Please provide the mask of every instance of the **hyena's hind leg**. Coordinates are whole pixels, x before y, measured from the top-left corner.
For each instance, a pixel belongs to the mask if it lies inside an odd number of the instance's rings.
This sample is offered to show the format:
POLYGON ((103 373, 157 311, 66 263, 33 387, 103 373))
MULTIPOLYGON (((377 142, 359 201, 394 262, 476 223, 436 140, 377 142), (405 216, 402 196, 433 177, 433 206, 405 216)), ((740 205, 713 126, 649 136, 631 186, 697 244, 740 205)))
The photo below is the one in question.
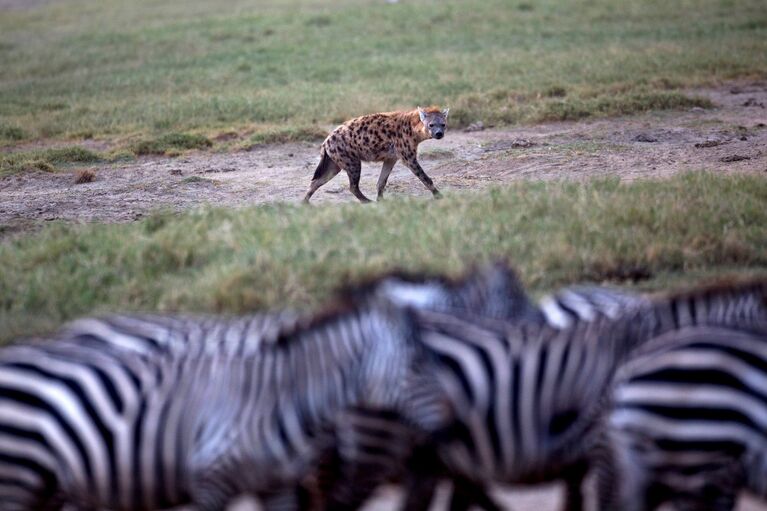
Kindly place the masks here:
POLYGON ((341 169, 330 157, 324 154, 315 172, 308 191, 303 200, 307 204, 311 197, 321 186, 325 184, 338 174, 341 169))
POLYGON ((371 202, 361 191, 359 188, 359 184, 361 175, 361 162, 358 160, 348 162, 345 169, 348 175, 349 179, 350 190, 353 194, 360 202, 365 203, 371 202))
POLYGON ((377 200, 381 200, 383 197, 388 178, 397 160, 398 159, 385 159, 379 177, 377 185, 377 200))

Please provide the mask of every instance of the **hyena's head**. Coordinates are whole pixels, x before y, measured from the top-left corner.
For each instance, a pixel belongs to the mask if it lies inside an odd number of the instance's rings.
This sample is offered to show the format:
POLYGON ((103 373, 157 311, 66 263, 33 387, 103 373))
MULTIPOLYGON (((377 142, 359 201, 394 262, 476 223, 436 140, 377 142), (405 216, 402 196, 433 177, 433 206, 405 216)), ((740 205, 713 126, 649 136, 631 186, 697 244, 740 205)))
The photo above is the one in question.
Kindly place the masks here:
POLYGON ((418 106, 418 111, 420 119, 429 134, 431 138, 442 139, 445 133, 449 109, 440 110, 439 108, 431 107, 424 109, 418 106))

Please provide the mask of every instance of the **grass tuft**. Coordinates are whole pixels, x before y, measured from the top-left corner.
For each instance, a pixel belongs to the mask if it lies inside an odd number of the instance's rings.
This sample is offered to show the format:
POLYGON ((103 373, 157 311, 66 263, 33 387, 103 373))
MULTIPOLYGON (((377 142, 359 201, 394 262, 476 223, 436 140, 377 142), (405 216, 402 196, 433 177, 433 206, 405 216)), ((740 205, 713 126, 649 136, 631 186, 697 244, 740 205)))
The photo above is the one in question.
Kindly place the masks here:
POLYGON ((205 149, 212 146, 212 142, 206 137, 202 135, 198 135, 182 133, 169 133, 155 138, 142 140, 131 145, 131 150, 137 155, 162 154, 180 154, 173 152, 177 151, 197 149, 205 149))
POLYGON ((0 142, 13 141, 17 141, 29 138, 29 135, 22 129, 16 126, 10 125, 6 125, 0 124, 0 142))
POLYGON ((709 108, 713 107, 711 101, 705 98, 688 96, 677 91, 635 91, 630 87, 612 92, 585 90, 577 94, 569 94, 567 90, 561 87, 552 87, 539 94, 530 96, 496 89, 490 96, 472 94, 461 96, 455 104, 455 116, 451 108, 451 126, 462 127, 479 119, 492 124, 577 120, 586 118, 637 114, 653 110, 663 110, 686 109, 694 107, 709 108))
POLYGON ((328 134, 327 130, 317 127, 299 127, 282 126, 278 127, 272 127, 260 130, 250 136, 248 143, 245 144, 244 148, 249 149, 259 145, 275 143, 284 143, 300 141, 316 141, 323 140, 328 134))
POLYGON ((48 149, 43 152, 44 158, 54 164, 81 163, 95 163, 103 161, 103 157, 94 152, 79 146, 71 146, 67 147, 48 149))
POLYGON ((468 263, 498 256, 509 258, 519 267, 523 279, 535 292, 578 281, 633 283, 652 289, 688 275, 757 272, 767 276, 767 207, 767 181, 759 176, 728 176, 697 172, 672 178, 620 184, 616 179, 586 182, 520 182, 506 188, 446 196, 443 200, 395 199, 366 207, 355 204, 304 206, 293 204, 275 204, 233 210, 207 209, 180 214, 162 213, 128 225, 47 225, 37 232, 13 237, 0 244, 0 338, 54 326, 66 319, 95 311, 132 309, 242 312, 278 306, 300 306, 321 304, 337 285, 395 267, 457 274, 468 263))
POLYGON ((190 176, 182 179, 181 182, 186 184, 205 183, 213 183, 214 181, 208 178, 203 177, 199 176, 190 176))
POLYGON ((604 97, 558 101, 545 103, 542 109, 533 116, 537 122, 554 121, 577 120, 589 117, 628 115, 655 110, 663 110, 686 109, 694 107, 713 108, 711 101, 705 98, 687 96, 678 92, 656 92, 652 93, 631 94, 614 97, 604 97))
POLYGON ((0 154, 0 176, 27 170, 41 170, 51 172, 56 170, 58 166, 76 163, 97 163, 105 160, 102 156, 90 150, 77 146, 30 151, 24 151, 0 154))

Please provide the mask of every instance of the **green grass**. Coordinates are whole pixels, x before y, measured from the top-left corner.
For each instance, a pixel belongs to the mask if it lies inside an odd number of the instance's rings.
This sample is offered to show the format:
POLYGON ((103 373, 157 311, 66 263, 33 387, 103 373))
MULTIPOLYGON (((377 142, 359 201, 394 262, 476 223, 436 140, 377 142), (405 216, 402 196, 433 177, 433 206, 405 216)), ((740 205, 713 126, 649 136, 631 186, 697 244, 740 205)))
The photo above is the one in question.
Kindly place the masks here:
POLYGON ((316 136, 310 126, 325 126, 367 112, 434 103, 450 106, 453 126, 476 121, 510 123, 632 113, 649 109, 680 108, 706 104, 679 92, 684 87, 742 77, 767 78, 767 12, 763 0, 697 0, 616 2, 612 0, 542 0, 537 2, 437 0, 388 4, 380 0, 279 0, 273 1, 235 0, 223 6, 206 0, 134 0, 70 0, 28 9, 2 12, 0 25, 0 143, 11 144, 18 139, 140 136, 151 140, 170 133, 205 132, 214 137, 218 129, 270 133, 283 126, 283 134, 263 141, 316 136))
POLYGON ((212 142, 206 136, 180 133, 169 133, 158 137, 139 141, 131 145, 131 149, 136 155, 159 154, 164 154, 174 151, 180 151, 194 149, 205 149, 212 146, 212 142))
POLYGON ((273 143, 283 143, 307 140, 314 140, 319 141, 323 139, 327 136, 327 132, 321 128, 308 126, 292 127, 294 126, 280 126, 278 127, 266 127, 260 129, 249 137, 249 141, 245 145, 246 148, 251 148, 258 145, 273 143))
POLYGON ((469 262, 507 256, 519 267, 524 280, 535 292, 582 280, 633 283, 651 289, 725 273, 767 274, 767 181, 760 176, 724 176, 699 172, 668 179, 619 184, 615 179, 581 183, 555 182, 521 182, 507 188, 449 196, 441 200, 399 199, 368 206, 352 204, 307 207, 284 203, 234 210, 208 209, 180 214, 158 214, 129 225, 49 225, 34 233, 9 236, 0 246, 0 338, 49 329, 74 316, 102 310, 193 310, 239 312, 284 305, 307 306, 319 304, 340 284, 393 267, 457 273, 469 262))
POLYGON ((106 157, 84 148, 76 146, 68 146, 68 147, 8 153, 0 153, 0 177, 15 172, 34 169, 53 172, 58 166, 76 163, 96 163, 104 161, 106 157))

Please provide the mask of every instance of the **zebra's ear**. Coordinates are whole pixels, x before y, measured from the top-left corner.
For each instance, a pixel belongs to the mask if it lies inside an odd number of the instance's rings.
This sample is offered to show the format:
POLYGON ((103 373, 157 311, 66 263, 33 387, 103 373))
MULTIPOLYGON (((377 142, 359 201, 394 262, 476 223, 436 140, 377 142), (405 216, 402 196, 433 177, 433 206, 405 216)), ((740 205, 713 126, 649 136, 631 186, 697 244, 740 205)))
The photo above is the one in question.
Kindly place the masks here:
POLYGON ((397 305, 403 307, 426 308, 434 307, 438 302, 440 298, 439 290, 431 282, 411 282, 395 277, 389 277, 380 282, 379 292, 388 299, 397 305))
POLYGON ((482 305, 483 313, 489 316, 510 321, 529 320, 537 320, 537 308, 529 298, 514 268, 506 261, 499 259, 491 263, 487 263, 476 268, 466 277, 465 285, 480 289, 485 303, 482 305))

